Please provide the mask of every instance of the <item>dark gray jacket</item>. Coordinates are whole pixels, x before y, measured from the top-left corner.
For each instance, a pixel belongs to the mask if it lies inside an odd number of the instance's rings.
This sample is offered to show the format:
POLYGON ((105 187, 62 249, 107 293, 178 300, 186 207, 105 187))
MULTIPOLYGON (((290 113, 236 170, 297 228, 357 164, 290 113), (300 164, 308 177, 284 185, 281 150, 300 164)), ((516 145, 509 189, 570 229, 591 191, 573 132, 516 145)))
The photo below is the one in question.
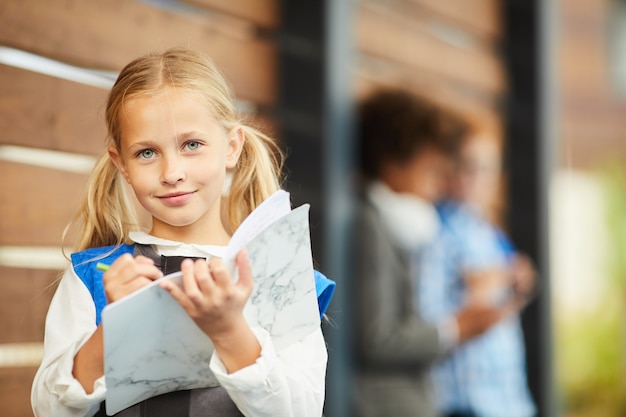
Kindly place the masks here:
POLYGON ((357 417, 432 417, 437 415, 433 403, 433 395, 428 375, 429 366, 443 355, 436 327, 424 322, 414 311, 414 287, 407 253, 394 245, 383 225, 378 211, 366 197, 361 197, 357 211, 356 226, 356 271, 354 283, 355 291, 356 348, 357 376, 354 397, 357 417))

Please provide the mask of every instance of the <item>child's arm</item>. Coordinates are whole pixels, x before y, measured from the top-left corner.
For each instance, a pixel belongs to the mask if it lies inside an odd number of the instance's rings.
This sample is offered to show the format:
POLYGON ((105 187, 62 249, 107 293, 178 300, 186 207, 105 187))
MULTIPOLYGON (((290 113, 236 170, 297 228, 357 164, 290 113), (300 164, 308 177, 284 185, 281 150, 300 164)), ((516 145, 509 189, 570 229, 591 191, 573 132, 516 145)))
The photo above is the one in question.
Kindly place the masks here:
POLYGON ((94 333, 79 350, 74 358, 72 374, 80 383, 87 394, 91 394, 94 389, 94 382, 104 374, 104 361, 103 348, 102 325, 101 323, 94 333))
POLYGON ((105 391, 103 378, 92 386, 93 394, 87 394, 81 385, 72 375, 73 359, 77 351, 96 330, 96 313, 92 298, 87 288, 70 267, 61 280, 50 305, 46 318, 45 341, 42 361, 32 384, 31 403, 35 416, 76 417, 93 414, 103 399, 105 391))
MULTIPOLYGON (((161 277, 163 273, 155 267, 151 259, 141 256, 135 258, 129 254, 125 254, 116 260, 106 271, 103 278, 106 295, 109 302, 117 300, 161 277)), ((80 383, 88 394, 93 393, 94 382, 104 374, 104 359, 103 348, 102 325, 99 325, 93 334, 80 349, 74 358, 73 375, 80 383)))
POLYGON ((253 329, 262 347, 262 353, 256 363, 229 374, 217 354, 211 360, 211 368, 221 385, 225 387, 240 411, 246 416, 278 416, 321 417, 324 403, 327 358, 326 344, 320 327, 299 342, 289 345, 277 353, 274 348, 269 333, 260 327, 253 329))

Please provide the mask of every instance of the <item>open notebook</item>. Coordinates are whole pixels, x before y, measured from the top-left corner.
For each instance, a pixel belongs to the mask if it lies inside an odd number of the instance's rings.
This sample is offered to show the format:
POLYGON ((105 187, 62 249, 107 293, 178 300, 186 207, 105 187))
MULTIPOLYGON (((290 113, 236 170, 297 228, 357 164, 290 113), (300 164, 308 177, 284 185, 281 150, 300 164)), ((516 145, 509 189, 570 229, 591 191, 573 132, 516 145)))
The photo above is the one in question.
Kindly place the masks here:
MULTIPOLYGON (((167 276, 105 307, 102 314, 104 336, 106 393, 106 411, 109 416, 145 399, 161 394, 178 390, 215 386, 217 382, 208 365, 213 349, 210 339, 206 336, 173 298, 157 284, 162 280, 175 280, 180 283, 180 272, 167 276)), ((303 205, 291 211, 288 193, 281 190, 260 205, 238 228, 227 247, 224 262, 236 280, 234 257, 245 246, 251 263, 255 285, 254 290, 244 310, 245 317, 251 326, 261 326, 269 332, 277 351, 302 339, 320 325, 313 271, 309 227, 309 205, 303 205)))

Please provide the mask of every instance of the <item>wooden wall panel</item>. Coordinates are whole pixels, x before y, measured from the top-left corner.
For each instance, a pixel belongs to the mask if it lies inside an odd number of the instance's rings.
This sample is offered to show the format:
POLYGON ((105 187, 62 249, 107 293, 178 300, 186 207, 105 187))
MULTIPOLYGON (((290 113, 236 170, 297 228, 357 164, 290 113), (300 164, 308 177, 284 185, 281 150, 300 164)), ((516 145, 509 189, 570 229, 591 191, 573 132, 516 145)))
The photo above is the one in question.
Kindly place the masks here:
POLYGON ((276 28, 279 19, 278 0, 231 0, 227 1, 221 0, 184 0, 186 3, 198 5, 232 15, 246 20, 265 28, 276 28))
POLYGON ((557 54, 557 88, 559 95, 558 118, 559 146, 558 155, 562 167, 569 169, 588 170, 596 169, 609 162, 619 161, 626 164, 626 148, 623 143, 626 133, 626 124, 623 120, 626 113, 626 103, 615 94, 611 76, 611 66, 616 62, 611 60, 612 46, 610 35, 611 1, 605 0, 592 2, 581 0, 561 0, 558 2, 559 12, 557 54))
POLYGON ((491 38, 499 38, 502 32, 500 13, 500 0, 495 0, 412 0, 413 3, 439 14, 445 19, 449 20, 451 25, 457 25, 478 33, 479 35, 491 38))
POLYGON ((590 34, 579 33, 572 36, 567 37, 567 41, 563 42, 559 49, 558 67, 562 70, 559 76, 559 83, 569 96, 593 96, 600 97, 610 95, 611 90, 609 69, 607 65, 608 58, 606 49, 597 46, 599 39, 605 35, 598 33, 594 36, 590 34))
POLYGON ((0 267, 0 344, 9 343, 43 342, 45 318, 47 310, 56 286, 60 271, 47 270, 0 267))
POLYGON ((0 245, 27 245, 61 247, 61 238, 63 230, 77 209, 82 191, 86 180, 86 175, 82 175, 4 161, 0 161, 0 170, 6 180, 0 182, 0 245))
POLYGON ((439 2, 432 0, 390 0, 383 2, 364 0, 357 4, 356 26, 357 62, 355 70, 355 94, 357 98, 376 88, 383 87, 407 88, 465 116, 477 119, 495 132, 500 132, 502 127, 501 101, 506 92, 506 79, 504 65, 498 53, 498 44, 501 31, 498 0, 479 0, 439 2))
POLYGON ((218 29, 222 26, 218 14, 198 16, 170 13, 141 2, 121 0, 110 0, 102 2, 84 1, 68 2, 61 0, 7 0, 0 3, 0 44, 32 52, 82 67, 113 70, 118 71, 129 61, 146 52, 155 50, 159 51, 172 46, 189 46, 209 53, 228 78, 239 98, 270 104, 275 100, 275 47, 270 41, 256 39, 254 30, 233 33, 232 26, 226 26, 228 31, 218 29))
POLYGON ((107 91, 100 89, 0 64, 0 114, 5 116, 0 118, 0 143, 76 153, 97 155, 104 151, 106 131, 104 119, 104 110, 107 91))
POLYGON ((497 94, 503 91, 505 82, 502 64, 496 55, 487 49, 475 49, 468 47, 460 47, 439 39, 420 27, 420 10, 414 10, 412 15, 408 15, 404 8, 394 9, 390 7, 383 7, 369 3, 364 3, 357 8, 357 42, 361 53, 370 55, 412 67, 417 78, 422 74, 432 74, 447 79, 453 83, 461 84, 461 88, 470 88, 497 94))
POLYGON ((28 367, 20 367, 18 368, 0 368, 0 397, 0 404, 2 408, 2 415, 6 417, 32 417, 33 415, 30 403, 30 391, 36 368, 28 367))
POLYGON ((597 168, 609 163, 618 162, 626 165, 626 148, 623 141, 626 136, 626 126, 624 122, 624 116, 626 112, 626 105, 597 97, 589 96, 586 101, 583 97, 571 98, 565 98, 561 109, 559 155, 561 166, 568 169, 584 170, 597 168))

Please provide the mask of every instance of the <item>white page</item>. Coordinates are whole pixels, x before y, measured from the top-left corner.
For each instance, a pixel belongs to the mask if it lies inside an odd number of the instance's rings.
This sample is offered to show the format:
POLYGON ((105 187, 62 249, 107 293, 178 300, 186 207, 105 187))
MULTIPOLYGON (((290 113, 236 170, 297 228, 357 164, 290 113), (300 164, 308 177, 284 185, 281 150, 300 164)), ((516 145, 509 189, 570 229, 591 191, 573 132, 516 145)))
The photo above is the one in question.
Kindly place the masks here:
POLYGON ((252 213, 250 213, 244 220, 234 233, 230 240, 224 256, 224 261, 229 261, 235 258, 236 254, 255 236, 262 230, 291 211, 290 194, 284 190, 279 190, 263 201, 252 213))
POLYGON ((282 217, 288 214, 291 210, 290 195, 284 190, 278 190, 264 201, 254 210, 244 220, 234 233, 224 253, 223 262, 230 274, 233 282, 237 282, 239 277, 235 262, 235 258, 239 251, 244 248, 247 243, 264 229, 282 217))

